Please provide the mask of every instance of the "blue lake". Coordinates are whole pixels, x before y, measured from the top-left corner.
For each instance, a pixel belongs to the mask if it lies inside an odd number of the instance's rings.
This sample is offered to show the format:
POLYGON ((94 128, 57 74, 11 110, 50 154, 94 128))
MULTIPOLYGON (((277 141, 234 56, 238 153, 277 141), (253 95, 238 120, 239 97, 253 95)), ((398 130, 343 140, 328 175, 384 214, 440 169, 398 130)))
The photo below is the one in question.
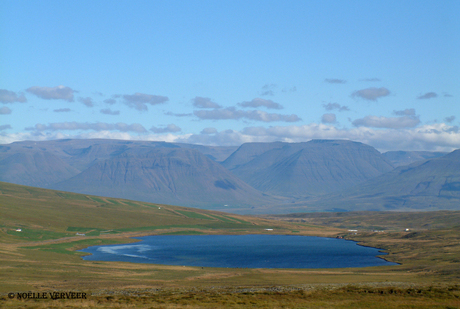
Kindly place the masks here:
POLYGON ((335 268, 381 266, 398 264, 385 261, 376 255, 385 255, 376 248, 359 246, 356 242, 341 239, 306 236, 272 235, 172 235, 168 236, 148 236, 136 238, 142 241, 130 244, 94 246, 79 251, 92 254, 82 258, 86 260, 101 261, 121 261, 126 262, 209 267, 252 268, 335 268))

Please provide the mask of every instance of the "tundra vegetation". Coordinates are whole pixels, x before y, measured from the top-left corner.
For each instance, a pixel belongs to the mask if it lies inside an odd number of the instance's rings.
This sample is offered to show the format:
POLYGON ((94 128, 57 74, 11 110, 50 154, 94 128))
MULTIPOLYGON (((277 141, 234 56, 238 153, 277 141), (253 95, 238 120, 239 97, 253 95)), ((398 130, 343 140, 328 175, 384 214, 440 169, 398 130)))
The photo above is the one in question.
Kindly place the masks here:
POLYGON ((416 213, 368 212, 295 214, 265 217, 253 217, 196 209, 48 190, 4 183, 0 183, 0 308, 254 308, 460 308, 460 211, 446 211, 416 213), (269 233, 331 237, 339 236, 357 241, 363 245, 381 248, 389 254, 383 258, 401 264, 394 266, 338 269, 245 269, 186 267, 114 262, 84 261, 76 250, 92 245, 134 242, 132 236, 175 234, 244 234, 269 233), (84 292, 89 296, 85 299, 27 299, 9 298, 8 293, 29 293, 84 292))

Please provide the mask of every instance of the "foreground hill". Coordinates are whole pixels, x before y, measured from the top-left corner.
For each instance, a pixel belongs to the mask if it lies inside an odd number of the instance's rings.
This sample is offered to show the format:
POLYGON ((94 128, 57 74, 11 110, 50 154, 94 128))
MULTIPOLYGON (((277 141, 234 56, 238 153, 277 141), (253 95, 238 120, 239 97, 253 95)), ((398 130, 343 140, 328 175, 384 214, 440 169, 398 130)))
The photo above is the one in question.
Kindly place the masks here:
POLYGON ((51 186, 49 188, 73 192, 121 198, 152 202, 196 207, 221 208, 228 206, 234 208, 248 208, 252 205, 274 202, 274 200, 251 187, 236 177, 222 166, 195 150, 182 148, 146 148, 126 151, 119 155, 112 158, 97 162, 76 176, 51 186))
POLYGON ((391 171, 393 167, 390 162, 372 147, 361 143, 341 140, 313 140, 305 143, 254 143, 244 144, 226 160, 222 164, 243 180, 260 191, 271 194, 300 198, 309 197, 339 191, 391 171))
POLYGON ((328 214, 296 215, 284 219, 301 221, 297 223, 234 215, 217 212, 55 191, 0 182, 0 288, 2 308, 83 308, 113 308, 130 306, 147 307, 195 308, 212 307, 235 308, 235 304, 242 308, 287 306, 291 308, 307 307, 316 304, 326 305, 332 308, 373 308, 387 302, 391 308, 407 307, 428 308, 455 308, 458 303, 458 285, 460 248, 458 240, 458 213, 383 213, 372 212, 349 214, 328 214), (339 236, 388 251, 384 258, 401 264, 393 266, 334 269, 270 269, 191 267, 136 263, 93 261, 83 260, 78 250, 89 246, 121 244, 136 242, 132 237, 147 235, 195 234, 271 234, 312 235, 327 237, 339 236), (62 297, 59 301, 50 297, 56 293, 69 295, 75 291, 80 295, 84 292, 87 298, 62 297), (47 299, 30 299, 38 298, 27 291, 47 295, 47 299), (348 228, 359 228, 359 233, 349 232, 348 228), (376 228, 386 232, 370 232, 376 228), (410 227, 410 232, 400 230, 410 227))
MULTIPOLYGON (((0 243, 8 243, 13 244, 31 241, 44 241, 69 237, 74 238, 78 232, 87 236, 115 236, 122 233, 133 232, 157 234, 178 232, 200 234, 205 232, 210 233, 219 231, 228 233, 234 230, 252 233, 263 232, 264 228, 287 225, 267 220, 224 213, 220 212, 166 205, 72 193, 0 182, 0 243)), ((2 257, 2 249, 0 245, 0 257, 2 257)))

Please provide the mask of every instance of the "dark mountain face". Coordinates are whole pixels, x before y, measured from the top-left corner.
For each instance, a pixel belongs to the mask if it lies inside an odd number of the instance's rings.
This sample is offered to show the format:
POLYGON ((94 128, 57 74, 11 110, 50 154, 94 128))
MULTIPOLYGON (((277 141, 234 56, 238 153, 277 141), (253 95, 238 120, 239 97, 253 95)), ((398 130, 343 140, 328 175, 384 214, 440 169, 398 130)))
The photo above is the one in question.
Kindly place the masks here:
POLYGON ((423 161, 443 156, 448 153, 440 152, 418 151, 390 151, 382 154, 391 162, 393 166, 397 167, 414 163, 414 162, 423 161))
POLYGON ((112 158, 95 163, 77 176, 52 186, 50 188, 80 193, 91 194, 140 200, 159 203, 206 207, 222 207, 226 205, 233 207, 245 207, 274 201, 248 185, 236 177, 220 165, 196 150, 180 148, 146 148, 144 149, 132 149, 112 158))
POLYGON ((233 173, 252 186, 257 189, 270 194, 303 198, 338 191, 363 182, 393 169, 392 165, 374 148, 360 143, 345 141, 314 140, 309 142, 292 144, 286 143, 273 143, 262 145, 256 143, 242 146, 222 164, 228 167, 233 173))

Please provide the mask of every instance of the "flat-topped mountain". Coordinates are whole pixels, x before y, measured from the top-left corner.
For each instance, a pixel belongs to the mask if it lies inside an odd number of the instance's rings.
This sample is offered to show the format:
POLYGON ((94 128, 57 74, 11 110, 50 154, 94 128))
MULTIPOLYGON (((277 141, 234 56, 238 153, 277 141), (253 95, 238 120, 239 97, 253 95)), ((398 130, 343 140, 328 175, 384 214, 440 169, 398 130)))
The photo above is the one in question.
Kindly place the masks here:
POLYGON ((98 162, 115 157, 127 151, 135 152, 137 150, 157 148, 185 148, 196 149, 213 160, 222 161, 230 155, 237 147, 206 146, 178 143, 153 142, 145 141, 131 141, 96 139, 65 139, 63 140, 41 141, 31 141, 17 142, 5 145, 0 145, 0 181, 32 186, 43 187, 65 180, 78 174, 98 162))
POLYGON ((219 164, 213 161, 197 150, 175 147, 173 148, 154 148, 132 149, 114 157, 97 162, 76 176, 51 186, 49 188, 72 192, 138 200, 151 202, 211 208, 228 206, 233 207, 247 207, 275 201, 248 185, 239 179, 219 164))
POLYGON ((225 147, 142 141, 102 140, 74 140, 68 139, 38 142, 30 141, 0 145, 0 181, 59 190, 160 203, 251 213, 324 210, 360 210, 459 209, 460 196, 459 153, 455 152, 439 157, 443 153, 419 152, 390 152, 382 154, 372 147, 361 143, 343 140, 316 140, 300 143, 247 143, 237 147, 225 147), (415 161, 414 163, 394 169, 393 165, 415 161), (422 158, 431 158, 426 162, 422 158))
POLYGON ((23 148, 18 150, 8 151, 10 147, 6 146, 0 146, 0 181, 39 187, 44 187, 69 178, 78 174, 80 170, 72 166, 63 160, 57 155, 52 152, 45 150, 29 148, 23 148))
POLYGON ((342 140, 314 140, 304 143, 254 143, 244 144, 226 160, 222 164, 240 178, 258 190, 271 194, 300 198, 315 196, 337 191, 358 184, 392 170, 393 166, 385 157, 372 147, 361 143, 342 140))

